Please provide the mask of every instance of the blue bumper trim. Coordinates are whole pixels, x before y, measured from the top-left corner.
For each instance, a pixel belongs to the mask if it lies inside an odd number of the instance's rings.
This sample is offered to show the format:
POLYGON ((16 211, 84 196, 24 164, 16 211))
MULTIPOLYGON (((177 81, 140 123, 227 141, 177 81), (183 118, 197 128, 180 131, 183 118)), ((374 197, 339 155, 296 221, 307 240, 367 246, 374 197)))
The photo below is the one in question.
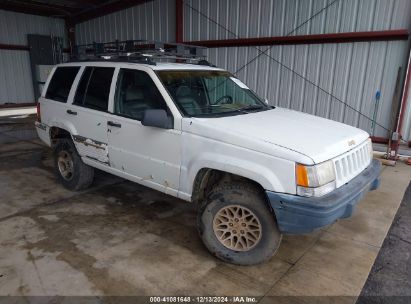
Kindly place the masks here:
POLYGON ((369 167, 364 170, 360 175, 356 177, 346 184, 328 194, 321 197, 314 197, 310 198, 287 194, 266 191, 269 202, 275 213, 280 232, 293 234, 306 233, 310 232, 318 228, 331 224, 341 218, 346 218, 352 215, 356 205, 368 191, 374 190, 379 187, 379 176, 381 169, 381 163, 377 160, 373 160, 369 167))

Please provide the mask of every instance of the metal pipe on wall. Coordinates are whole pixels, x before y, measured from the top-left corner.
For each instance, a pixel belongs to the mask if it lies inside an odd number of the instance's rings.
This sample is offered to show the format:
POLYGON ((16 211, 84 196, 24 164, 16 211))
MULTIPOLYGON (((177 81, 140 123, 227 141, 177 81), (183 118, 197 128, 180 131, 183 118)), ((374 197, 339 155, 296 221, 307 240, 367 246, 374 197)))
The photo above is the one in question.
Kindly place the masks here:
POLYGON ((408 94, 410 90, 411 76, 411 48, 409 52, 408 64, 403 90, 401 101, 400 109, 397 126, 396 127, 396 132, 397 132, 399 136, 399 140, 394 143, 392 148, 394 149, 395 153, 395 157, 397 156, 399 147, 399 141, 404 138, 403 137, 403 124, 407 108, 407 104, 409 95, 408 94))

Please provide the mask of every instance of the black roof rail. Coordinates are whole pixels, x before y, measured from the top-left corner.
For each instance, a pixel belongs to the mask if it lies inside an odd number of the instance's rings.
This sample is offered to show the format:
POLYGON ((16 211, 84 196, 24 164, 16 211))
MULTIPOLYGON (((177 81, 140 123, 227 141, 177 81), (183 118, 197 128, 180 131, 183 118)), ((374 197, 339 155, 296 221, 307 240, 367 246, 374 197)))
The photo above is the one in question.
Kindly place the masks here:
POLYGON ((155 65, 157 61, 173 61, 179 63, 197 63, 203 65, 207 65, 211 66, 205 58, 204 53, 205 47, 175 43, 167 43, 145 40, 129 40, 121 41, 117 40, 112 42, 96 43, 80 45, 76 45, 70 61, 104 61, 127 62, 134 62, 155 65))

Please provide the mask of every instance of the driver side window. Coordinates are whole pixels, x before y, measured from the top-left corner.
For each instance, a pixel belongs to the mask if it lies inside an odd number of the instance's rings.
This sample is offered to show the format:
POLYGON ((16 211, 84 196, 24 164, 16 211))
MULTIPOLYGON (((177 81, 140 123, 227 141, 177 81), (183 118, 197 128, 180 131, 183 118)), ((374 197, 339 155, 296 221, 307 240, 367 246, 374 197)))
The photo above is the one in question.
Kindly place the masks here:
POLYGON ((114 106, 114 113, 141 121, 142 120, 144 111, 148 109, 163 109, 169 112, 166 104, 164 100, 150 76, 146 72, 132 69, 120 69, 118 77, 115 97, 114 106))

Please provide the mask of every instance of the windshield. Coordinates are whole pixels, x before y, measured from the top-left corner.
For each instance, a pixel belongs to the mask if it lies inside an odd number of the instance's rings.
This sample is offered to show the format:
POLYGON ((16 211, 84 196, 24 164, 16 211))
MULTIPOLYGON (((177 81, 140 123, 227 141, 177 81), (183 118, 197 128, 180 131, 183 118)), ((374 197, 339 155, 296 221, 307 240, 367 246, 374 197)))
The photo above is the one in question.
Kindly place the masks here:
POLYGON ((172 71, 169 70, 157 72, 160 78, 174 100, 176 104, 185 116, 198 117, 216 117, 229 115, 244 114, 252 112, 267 110, 271 108, 266 104, 253 92, 239 80, 227 72, 221 71, 172 71))

